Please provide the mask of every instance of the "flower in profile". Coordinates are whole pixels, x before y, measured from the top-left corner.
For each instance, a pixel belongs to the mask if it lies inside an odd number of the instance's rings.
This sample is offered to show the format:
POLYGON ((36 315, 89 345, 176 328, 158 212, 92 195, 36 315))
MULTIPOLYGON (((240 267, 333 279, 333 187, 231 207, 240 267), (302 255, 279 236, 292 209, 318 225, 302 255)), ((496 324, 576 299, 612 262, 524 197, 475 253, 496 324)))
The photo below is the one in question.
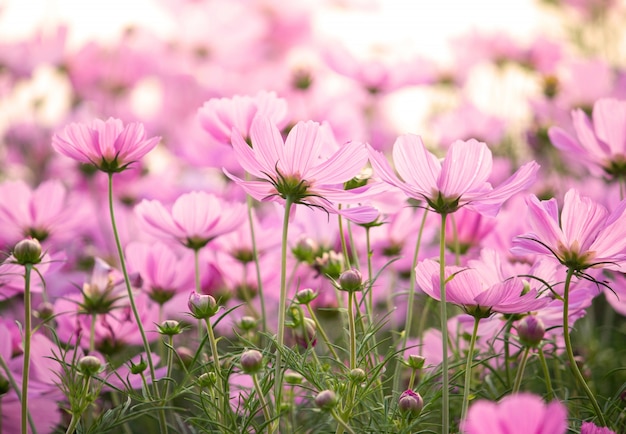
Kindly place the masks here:
POLYGON ((597 101, 594 105, 591 120, 582 109, 573 110, 571 114, 576 137, 573 137, 561 127, 552 127, 548 132, 551 141, 557 148, 566 153, 576 155, 577 161, 581 162, 596 175, 604 175, 610 181, 623 180, 626 175, 626 102, 611 98, 604 98, 597 101))
POLYGON ((367 151, 364 144, 355 142, 347 143, 337 149, 333 145, 333 140, 327 128, 313 121, 299 122, 293 127, 284 142, 278 128, 268 117, 257 117, 250 128, 252 146, 251 148, 239 132, 234 132, 232 139, 233 148, 242 166, 249 174, 261 180, 244 181, 225 171, 225 173, 254 198, 258 200, 289 201, 296 204, 302 204, 323 209, 329 213, 342 215, 358 223, 370 223, 379 215, 375 209, 367 206, 339 209, 335 201, 346 203, 359 201, 359 196, 352 191, 344 191, 343 184, 356 176, 367 162, 367 151))
POLYGON ((524 165, 501 185, 495 188, 488 182, 492 169, 492 154, 486 144, 473 139, 466 141, 458 140, 451 144, 443 161, 428 151, 419 136, 410 134, 399 136, 393 146, 392 157, 400 179, 394 172, 383 154, 369 146, 370 161, 374 170, 382 180, 397 187, 410 197, 420 200, 425 200, 434 211, 441 214, 450 214, 464 206, 486 215, 496 215, 503 203, 513 195, 527 188, 534 180, 539 167, 537 163, 533 161, 524 165))
POLYGON ((468 434, 563 434, 567 432, 567 409, 560 401, 554 401, 546 405, 540 396, 527 393, 521 393, 507 396, 498 403, 482 400, 478 401, 470 407, 467 417, 461 423, 461 433, 468 434))
POLYGON ((232 231, 243 223, 246 216, 244 204, 233 204, 225 201, 212 194, 199 191, 195 191, 181 195, 176 199, 170 211, 160 202, 156 200, 144 200, 135 207, 135 212, 144 228, 159 237, 176 240, 189 248, 196 250, 203 247, 219 235, 232 231))
POLYGON ((61 132, 54 135, 52 141, 53 148, 59 153, 83 163, 92 164, 100 170, 107 173, 115 173, 123 171, 132 163, 140 159, 158 144, 160 137, 147 138, 143 125, 135 122, 124 125, 121 120, 113 118, 107 120, 95 119, 89 124, 79 123, 73 123, 65 127, 61 132))
POLYGON ((578 272, 591 267, 601 267, 618 271, 626 259, 626 226, 625 221, 626 201, 622 201, 611 213, 605 207, 589 198, 581 196, 577 190, 571 188, 565 195, 560 217, 556 199, 541 201, 533 194, 527 198, 529 222, 533 232, 518 236, 514 240, 511 251, 517 254, 538 254, 554 256, 559 262, 568 268, 578 272))

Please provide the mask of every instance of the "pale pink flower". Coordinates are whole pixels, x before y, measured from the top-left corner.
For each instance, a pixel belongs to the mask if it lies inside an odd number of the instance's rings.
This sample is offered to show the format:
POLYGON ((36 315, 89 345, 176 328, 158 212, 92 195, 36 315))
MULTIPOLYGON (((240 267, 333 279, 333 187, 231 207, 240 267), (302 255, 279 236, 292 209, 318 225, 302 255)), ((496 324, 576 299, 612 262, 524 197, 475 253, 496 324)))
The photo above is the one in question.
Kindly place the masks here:
POLYGON ((492 154, 486 144, 473 139, 466 141, 455 141, 450 147, 443 162, 427 150, 419 136, 410 134, 399 136, 394 144, 392 154, 393 160, 400 179, 394 172, 383 154, 369 147, 370 161, 377 175, 384 181, 401 189, 407 196, 420 200, 425 200, 432 209, 439 213, 449 214, 464 206, 487 215, 496 215, 505 200, 529 186, 534 180, 539 166, 535 161, 527 163, 501 185, 495 188, 488 182, 492 169, 492 154))
POLYGON ((573 110, 571 114, 576 137, 573 137, 561 127, 552 127, 548 132, 550 139, 555 146, 567 154, 576 155, 576 159, 582 163, 596 175, 606 177, 610 180, 621 180, 626 174, 626 101, 609 98, 605 98, 597 101, 594 105, 591 120, 582 109, 573 110))
POLYGON ((233 147, 242 167, 251 175, 260 179, 255 181, 244 181, 225 171, 225 173, 254 198, 262 201, 271 200, 283 202, 288 199, 293 203, 298 203, 323 209, 330 213, 342 215, 358 223, 370 223, 378 216, 378 212, 370 207, 359 207, 339 209, 337 203, 359 202, 359 196, 351 191, 343 190, 343 184, 358 175, 367 162, 367 151, 363 143, 349 142, 335 149, 329 131, 318 123, 310 121, 297 123, 284 141, 276 125, 269 118, 257 117, 250 128, 252 148, 237 131, 232 138, 233 147))
POLYGON ((471 406, 465 420, 461 422, 461 431, 465 434, 563 434, 567 432, 567 409, 560 401, 554 401, 546 405, 540 396, 527 393, 521 393, 507 396, 498 403, 482 400, 478 401, 471 406))
POLYGON ((192 249, 199 249, 218 236, 230 232, 245 222, 246 214, 244 204, 227 202, 212 194, 198 191, 194 191, 180 196, 169 211, 161 202, 154 200, 144 200, 135 207, 135 212, 144 228, 153 234, 165 239, 173 239, 192 249))
POLYGON ((626 226, 625 221, 626 201, 621 201, 611 213, 603 206, 589 198, 581 196, 576 189, 570 189, 565 195, 560 216, 556 199, 541 201, 534 195, 527 197, 528 217, 533 232, 516 237, 511 252, 518 254, 532 253, 553 256, 564 266, 579 271, 592 267, 602 267, 619 271, 626 260, 626 226))
POLYGON ((123 171, 132 163, 140 159, 158 144, 160 137, 147 138, 143 125, 139 123, 130 123, 126 125, 119 119, 110 118, 105 121, 94 119, 90 124, 74 123, 67 126, 59 133, 55 134, 52 140, 52 146, 59 153, 83 163, 95 165, 98 169, 108 173, 113 173, 123 171))

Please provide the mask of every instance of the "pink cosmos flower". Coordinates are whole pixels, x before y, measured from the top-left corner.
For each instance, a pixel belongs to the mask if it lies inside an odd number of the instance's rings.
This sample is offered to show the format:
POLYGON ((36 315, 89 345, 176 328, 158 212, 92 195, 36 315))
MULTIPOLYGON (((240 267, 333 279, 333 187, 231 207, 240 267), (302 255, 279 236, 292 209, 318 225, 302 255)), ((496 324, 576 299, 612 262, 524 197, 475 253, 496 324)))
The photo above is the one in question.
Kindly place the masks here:
POLYGON ((622 179, 626 174, 626 101, 609 98, 605 98, 597 101, 594 105, 591 120, 582 109, 576 109, 571 113, 576 139, 560 127, 552 127, 548 132, 550 139, 555 146, 565 153, 576 155, 576 159, 582 163, 595 174, 607 176, 611 180, 622 179))
POLYGON ((261 91, 255 97, 235 95, 231 98, 216 98, 208 100, 198 111, 198 120, 206 132, 216 141, 223 144, 230 144, 233 128, 245 137, 249 137, 252 123, 256 116, 265 116, 269 118, 277 125, 284 126, 287 120, 287 102, 272 92, 261 91))
POLYGON ((64 155, 83 163, 92 164, 102 171, 109 173, 114 173, 123 171, 132 163, 140 159, 158 144, 160 137, 147 138, 142 123, 130 123, 126 125, 119 119, 110 118, 105 121, 94 119, 91 124, 75 123, 66 126, 62 132, 55 134, 52 140, 52 145, 55 150, 64 155))
POLYGON ((528 187, 534 181, 539 165, 534 161, 526 164, 502 184, 494 189, 488 181, 492 168, 492 157, 491 152, 485 143, 471 139, 467 141, 455 141, 450 147, 443 162, 427 150, 419 136, 407 134, 398 138, 394 144, 392 154, 395 165, 400 178, 394 173, 383 154, 369 147, 370 161, 374 170, 382 180, 401 189, 407 196, 425 201, 438 213, 449 214, 464 206, 486 215, 496 215, 503 203, 516 193, 528 187))
POLYGON ((582 197, 576 189, 570 189, 565 195, 560 217, 556 199, 541 201, 534 195, 529 196, 526 201, 529 212, 528 217, 533 232, 516 237, 511 252, 518 254, 530 253, 554 256, 562 264, 579 272, 591 267, 603 267, 609 269, 619 270, 626 260, 626 224, 624 224, 626 211, 626 201, 621 201, 611 213, 603 206, 587 197, 582 197))
POLYGON ((376 219, 378 212, 370 207, 359 207, 339 209, 335 202, 348 203, 358 201, 360 197, 352 191, 344 191, 342 184, 356 176, 367 162, 367 151, 362 143, 350 142, 336 149, 330 135, 326 128, 315 122, 298 122, 289 133, 284 142, 278 129, 270 119, 259 116, 253 123, 250 131, 251 135, 252 147, 249 146, 239 132, 234 132, 232 139, 233 148, 243 168, 250 174, 261 180, 255 181, 244 181, 232 175, 225 170, 225 173, 255 199, 263 201, 271 200, 282 201, 288 199, 293 203, 298 203, 323 209, 330 213, 342 215, 358 223, 369 223, 376 219))
POLYGON ((564 434, 567 430, 567 409, 560 401, 554 401, 546 405, 540 397, 532 394, 521 393, 514 395, 509 395, 497 403, 481 400, 472 405, 465 420, 461 422, 461 431, 466 434, 564 434))
POLYGON ((156 200, 144 200, 135 207, 135 212, 143 227, 155 235, 167 239, 174 239, 186 246, 195 250, 203 247, 217 236, 231 231, 244 223, 246 216, 245 205, 228 203, 214 195, 204 192, 196 191, 181 195, 175 202, 170 211, 160 202, 156 200))
POLYGON ((593 423, 591 422, 583 422, 581 426, 581 430, 580 433, 583 434, 615 434, 615 431, 611 430, 610 428, 604 427, 599 427, 593 423))

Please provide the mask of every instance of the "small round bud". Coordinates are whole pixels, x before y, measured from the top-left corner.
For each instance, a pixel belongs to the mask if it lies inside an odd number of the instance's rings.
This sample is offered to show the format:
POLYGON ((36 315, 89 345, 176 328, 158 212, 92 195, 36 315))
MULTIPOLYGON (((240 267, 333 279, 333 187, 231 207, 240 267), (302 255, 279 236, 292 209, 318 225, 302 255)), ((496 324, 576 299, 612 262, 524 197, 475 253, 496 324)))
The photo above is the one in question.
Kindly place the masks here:
POLYGON ((408 367, 415 370, 422 369, 425 363, 425 359, 423 356, 415 355, 409 355, 407 359, 407 363, 408 367))
POLYGON ((215 372, 211 372, 207 373, 204 373, 199 376, 197 380, 198 385, 203 388, 212 388, 216 383, 216 376, 215 372))
POLYGON ((318 295, 313 289, 309 288, 305 288, 297 292, 295 297, 295 301, 299 304, 306 305, 312 302, 317 296, 318 295))
POLYGON ((104 369, 103 363, 97 357, 88 355, 83 357, 79 359, 78 364, 78 371, 87 377, 91 377, 96 375, 103 371, 104 369))
POLYGON ((400 412, 410 417, 414 417, 418 416, 421 412, 423 408, 424 404, 423 399, 420 394, 408 389, 401 394, 398 401, 398 408, 400 412))
POLYGON ((45 321, 51 319, 54 314, 54 308, 52 304, 48 302, 42 302, 37 308, 35 315, 39 318, 45 321))
POLYGON ((333 409, 336 405, 338 401, 335 392, 331 390, 323 390, 317 394, 314 401, 316 406, 321 409, 328 411, 333 409))
POLYGON ((353 292, 362 290, 363 285, 362 280, 362 276, 359 270, 352 268, 341 273, 339 277, 339 289, 349 292, 353 292))
POLYGON ((146 370, 148 366, 146 361, 144 361, 143 356, 140 356, 140 361, 136 364, 132 361, 133 360, 129 361, 129 368, 131 373, 136 375, 140 374, 146 370))
POLYGON ((292 385, 300 385, 304 381, 304 377, 300 374, 296 372, 292 371, 287 371, 284 375, 284 380, 287 384, 292 385))
POLYGON ((296 326, 293 330, 293 334, 296 342, 299 346, 303 348, 307 348, 314 347, 317 341, 316 339, 317 327, 314 321, 310 318, 304 317, 301 322, 299 326, 296 326))
POLYGON ((360 384, 366 380, 367 376, 364 370, 360 368, 355 368, 350 371, 348 375, 349 375, 350 380, 356 384, 360 384))
POLYGON ((545 334, 545 327, 542 320, 533 315, 529 315, 518 321, 516 329, 521 342, 528 347, 535 348, 542 342, 545 334))
POLYGON ((174 320, 166 320, 161 323, 162 324, 157 326, 159 333, 166 336, 173 336, 179 334, 183 332, 184 328, 178 321, 174 320))
POLYGON ((312 264, 319 249, 318 244, 312 239, 308 237, 301 237, 298 241, 295 246, 292 250, 293 255, 298 261, 303 263, 312 264))
POLYGON ((255 330, 258 324, 258 320, 251 316, 243 316, 240 320, 238 325, 241 330, 248 331, 250 331, 255 330))
POLYGON ((240 363, 243 371, 247 374, 255 374, 259 372, 263 366, 263 357, 262 353, 257 350, 247 350, 242 353, 240 357, 240 363))
POLYGON ((216 301, 211 295, 199 294, 194 291, 190 294, 188 302, 188 306, 192 316, 197 319, 206 319, 210 318, 216 314, 219 310, 219 306, 216 301))
POLYGON ((41 245, 37 239, 33 238, 28 238, 18 242, 15 246, 13 250, 13 255, 17 263, 21 265, 32 265, 37 264, 41 262, 42 249, 41 245))

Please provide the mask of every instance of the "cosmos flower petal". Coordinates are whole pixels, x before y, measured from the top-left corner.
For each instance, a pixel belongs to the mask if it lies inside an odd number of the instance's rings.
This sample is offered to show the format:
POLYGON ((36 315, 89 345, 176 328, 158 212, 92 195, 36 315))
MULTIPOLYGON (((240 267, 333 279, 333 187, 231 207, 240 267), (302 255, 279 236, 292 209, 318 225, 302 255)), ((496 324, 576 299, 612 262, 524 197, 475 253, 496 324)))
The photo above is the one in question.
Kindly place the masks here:
POLYGON ((460 197, 466 192, 472 190, 484 190, 487 180, 491 173, 492 165, 492 157, 487 145, 474 139, 466 141, 458 140, 452 143, 444 160, 440 175, 437 181, 438 189, 445 197, 460 197))

